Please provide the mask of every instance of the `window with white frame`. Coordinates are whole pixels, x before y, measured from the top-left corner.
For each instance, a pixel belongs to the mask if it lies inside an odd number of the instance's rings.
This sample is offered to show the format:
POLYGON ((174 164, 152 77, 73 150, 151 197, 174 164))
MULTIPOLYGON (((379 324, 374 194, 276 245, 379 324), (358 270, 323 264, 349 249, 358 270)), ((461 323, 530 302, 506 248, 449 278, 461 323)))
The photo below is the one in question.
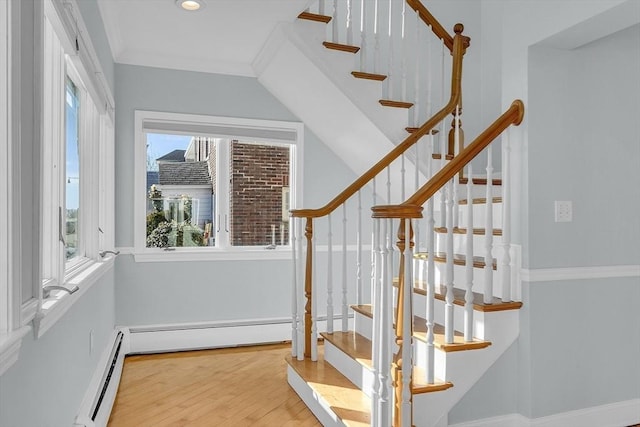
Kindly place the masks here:
POLYGON ((299 176, 298 164, 302 149, 302 126, 298 123, 280 122, 136 111, 136 253, 156 253, 191 250, 202 251, 274 249, 289 245, 288 215, 283 214, 284 207, 291 206, 299 176))
POLYGON ((87 73, 77 56, 73 57, 66 53, 70 50, 69 43, 52 22, 56 20, 49 8, 44 27, 44 103, 42 193, 42 272, 44 285, 64 285, 72 277, 89 266, 98 256, 100 234, 99 213, 102 188, 104 181, 103 164, 99 158, 101 147, 110 133, 103 128, 109 127, 110 120, 105 120, 107 114, 99 112, 94 99, 88 91, 86 79, 87 73))

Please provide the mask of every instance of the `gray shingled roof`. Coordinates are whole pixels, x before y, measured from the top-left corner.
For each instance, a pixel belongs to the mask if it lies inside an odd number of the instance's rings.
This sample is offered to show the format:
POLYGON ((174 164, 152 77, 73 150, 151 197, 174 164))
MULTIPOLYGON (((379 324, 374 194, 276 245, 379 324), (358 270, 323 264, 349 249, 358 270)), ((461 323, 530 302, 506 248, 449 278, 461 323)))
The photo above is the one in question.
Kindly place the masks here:
POLYGON ((211 185, 211 179, 209 175, 207 162, 205 161, 200 162, 160 163, 159 165, 159 185, 211 185))
POLYGON ((183 162, 185 161, 185 157, 186 150, 184 150, 176 149, 156 159, 156 161, 165 162, 183 162))

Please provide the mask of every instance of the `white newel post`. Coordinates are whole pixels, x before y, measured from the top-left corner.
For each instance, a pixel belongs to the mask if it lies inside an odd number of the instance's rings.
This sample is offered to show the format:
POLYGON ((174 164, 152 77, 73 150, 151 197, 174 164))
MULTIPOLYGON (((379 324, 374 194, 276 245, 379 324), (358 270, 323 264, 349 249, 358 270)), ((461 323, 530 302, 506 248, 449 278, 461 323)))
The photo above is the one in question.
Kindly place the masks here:
POLYGON ((401 406, 402 416, 402 427, 412 427, 412 402, 411 397, 412 393, 411 388, 413 362, 412 357, 413 349, 412 338, 413 308, 412 304, 413 288, 413 278, 411 265, 413 257, 411 245, 411 219, 407 218, 404 221, 404 289, 403 298, 404 312, 403 318, 397 320, 403 322, 402 371, 402 402, 401 406))
POLYGON ((380 395, 381 391, 380 374, 381 367, 380 363, 382 342, 381 339, 381 316, 382 312, 381 297, 381 282, 382 264, 384 259, 383 246, 379 245, 381 241, 380 226, 381 219, 374 219, 373 224, 372 249, 373 260, 372 269, 372 296, 371 300, 373 305, 372 346, 372 374, 374 379, 373 384, 371 404, 372 426, 381 426, 379 416, 380 395))
POLYGON ((298 302, 299 284, 297 271, 296 240, 296 230, 295 226, 296 222, 295 218, 291 217, 290 220, 291 227, 290 232, 291 236, 290 236, 292 251, 293 276, 292 279, 292 299, 291 303, 292 307, 292 337, 291 350, 293 358, 297 357, 298 351, 298 329, 299 325, 298 310, 298 302))
POLYGON ((380 341, 379 352, 380 356, 379 379, 379 406, 378 404, 379 427, 386 427, 391 425, 393 401, 390 383, 390 375, 392 347, 392 339, 393 335, 392 326, 392 311, 393 307, 392 294, 392 287, 393 273, 391 260, 393 256, 391 234, 391 220, 387 219, 380 219, 380 235, 382 250, 381 249, 380 292, 380 341))

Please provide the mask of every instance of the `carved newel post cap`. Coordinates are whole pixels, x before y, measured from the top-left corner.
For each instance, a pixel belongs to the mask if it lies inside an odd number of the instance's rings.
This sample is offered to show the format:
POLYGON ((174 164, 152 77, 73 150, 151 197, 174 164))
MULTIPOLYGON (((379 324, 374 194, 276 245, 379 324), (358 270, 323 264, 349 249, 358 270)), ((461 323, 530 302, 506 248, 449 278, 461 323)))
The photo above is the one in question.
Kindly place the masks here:
POLYGON ((464 31, 464 27, 462 23, 458 23, 454 25, 454 33, 455 33, 459 35, 460 34, 464 31))

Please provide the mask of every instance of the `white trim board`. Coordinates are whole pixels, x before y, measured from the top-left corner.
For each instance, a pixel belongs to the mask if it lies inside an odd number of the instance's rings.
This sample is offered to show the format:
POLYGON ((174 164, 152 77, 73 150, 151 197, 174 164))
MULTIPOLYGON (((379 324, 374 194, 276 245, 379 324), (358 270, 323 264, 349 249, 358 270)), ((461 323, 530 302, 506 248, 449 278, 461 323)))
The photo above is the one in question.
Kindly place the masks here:
MULTIPOLYGON (((229 321, 133 326, 124 329, 128 330, 128 345, 127 354, 171 352, 218 348, 290 341, 292 337, 291 318, 270 318, 268 319, 250 319, 229 321)), ((326 318, 321 316, 317 322, 317 328, 318 332, 326 330, 326 318)), ((349 320, 351 329, 353 320, 351 316, 349 320)), ((335 316, 336 321, 340 320, 340 316, 335 316)))
POLYGON ((518 414, 512 414, 449 425, 453 427, 568 427, 621 427, 640 423, 640 399, 625 401, 561 413, 548 416, 530 419, 518 414))
POLYGON ((595 279, 621 277, 640 277, 640 265, 620 265, 617 266, 574 267, 541 269, 521 269, 521 278, 523 282, 535 282, 558 281, 574 280, 595 279))

